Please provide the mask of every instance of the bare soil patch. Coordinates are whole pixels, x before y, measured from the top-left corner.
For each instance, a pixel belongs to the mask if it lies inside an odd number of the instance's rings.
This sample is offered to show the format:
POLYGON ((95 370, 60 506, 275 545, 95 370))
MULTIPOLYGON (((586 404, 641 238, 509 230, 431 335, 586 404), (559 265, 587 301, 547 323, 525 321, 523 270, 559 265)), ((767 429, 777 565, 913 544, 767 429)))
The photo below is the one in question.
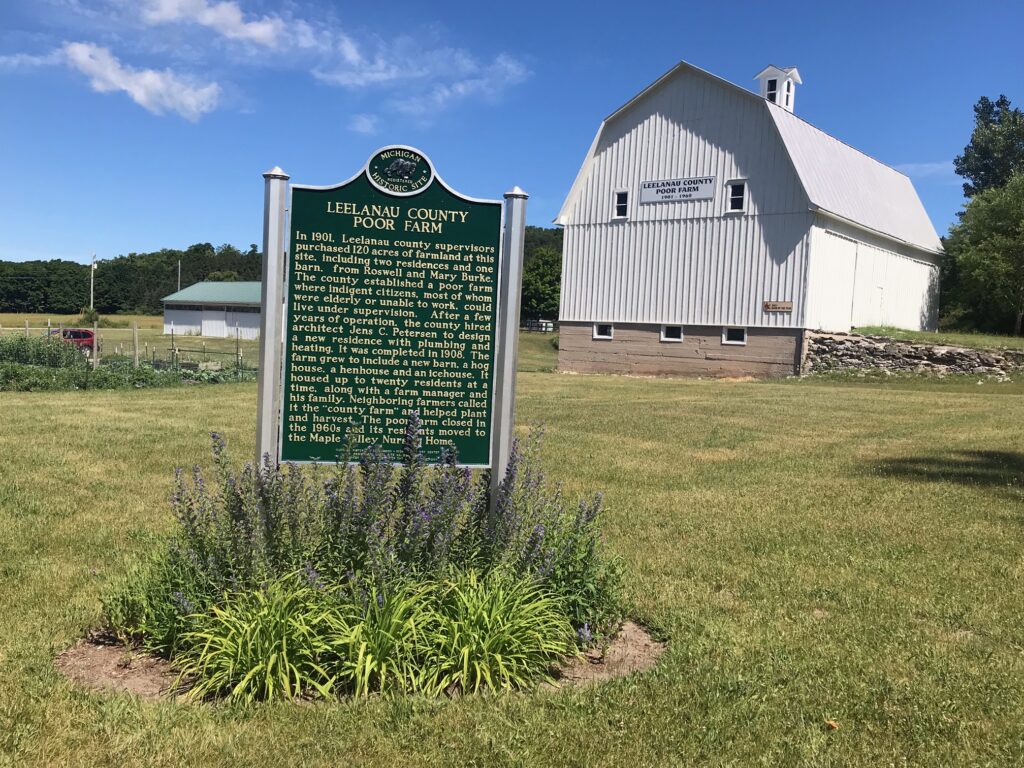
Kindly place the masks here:
POLYGON ((585 652, 582 657, 571 659, 556 670, 556 688, 584 686, 622 677, 653 668, 666 649, 666 643, 654 639, 646 629, 631 621, 623 623, 618 633, 605 648, 598 647, 585 652))
POLYGON ((168 696, 177 674, 167 661, 134 650, 110 638, 101 636, 82 639, 74 646, 58 655, 55 660, 55 667, 72 681, 90 690, 109 692, 127 692, 149 700, 168 696))
MULTIPOLYGON (((76 645, 58 655, 55 660, 57 670, 77 684, 89 690, 107 692, 125 692, 147 699, 169 698, 178 675, 167 661, 133 649, 106 635, 97 635, 80 640, 76 645)), ((542 686, 549 690, 590 685, 626 676, 652 668, 666 650, 666 643, 654 639, 644 627, 627 620, 607 646, 594 648, 558 666, 555 671, 556 684, 542 686)))

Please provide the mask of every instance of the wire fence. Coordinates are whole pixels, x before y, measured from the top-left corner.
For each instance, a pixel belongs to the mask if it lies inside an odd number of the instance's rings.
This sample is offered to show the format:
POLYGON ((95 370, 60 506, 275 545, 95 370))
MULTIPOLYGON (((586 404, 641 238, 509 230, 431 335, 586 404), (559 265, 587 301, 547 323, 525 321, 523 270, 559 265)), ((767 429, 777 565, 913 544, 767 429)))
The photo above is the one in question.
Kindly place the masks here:
POLYGON ((169 368, 197 370, 247 372, 258 368, 258 340, 242 338, 238 328, 227 338, 213 338, 171 333, 164 334, 162 328, 139 328, 137 322, 132 327, 118 328, 62 324, 32 325, 27 322, 17 326, 0 326, 0 335, 23 335, 27 337, 57 336, 74 345, 97 367, 106 363, 129 361, 135 365, 148 364, 158 369, 169 368))

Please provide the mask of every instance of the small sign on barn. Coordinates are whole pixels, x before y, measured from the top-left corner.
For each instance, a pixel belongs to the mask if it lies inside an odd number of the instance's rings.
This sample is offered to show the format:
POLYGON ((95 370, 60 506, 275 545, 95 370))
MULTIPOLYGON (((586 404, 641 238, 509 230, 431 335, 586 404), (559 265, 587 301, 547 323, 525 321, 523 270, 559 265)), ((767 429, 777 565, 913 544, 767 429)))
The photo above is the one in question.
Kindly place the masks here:
POLYGON ((694 178, 658 180, 641 182, 640 204, 694 200, 708 200, 714 198, 715 184, 716 177, 696 177, 694 178))

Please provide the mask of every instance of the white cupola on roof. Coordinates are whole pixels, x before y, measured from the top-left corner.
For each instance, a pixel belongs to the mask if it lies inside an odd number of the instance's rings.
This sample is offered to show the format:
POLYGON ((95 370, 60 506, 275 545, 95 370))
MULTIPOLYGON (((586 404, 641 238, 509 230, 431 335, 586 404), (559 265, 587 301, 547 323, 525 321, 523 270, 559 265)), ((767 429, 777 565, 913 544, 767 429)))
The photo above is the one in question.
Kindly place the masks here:
POLYGON ((792 113, 795 94, 795 86, 803 83, 796 67, 781 68, 770 64, 755 77, 760 83, 760 95, 767 100, 777 104, 792 113))

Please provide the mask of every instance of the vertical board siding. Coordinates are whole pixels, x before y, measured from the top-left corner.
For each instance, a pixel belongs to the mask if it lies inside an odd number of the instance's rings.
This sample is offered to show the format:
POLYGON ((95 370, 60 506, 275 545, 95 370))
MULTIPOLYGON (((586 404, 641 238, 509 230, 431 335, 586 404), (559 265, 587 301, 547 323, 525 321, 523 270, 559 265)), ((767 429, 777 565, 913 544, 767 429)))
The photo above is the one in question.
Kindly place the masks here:
POLYGON ((251 340, 258 339, 260 330, 261 320, 261 312, 236 312, 229 309, 227 313, 226 322, 227 338, 235 338, 237 328, 238 338, 245 340, 251 340))
POLYGON ((203 310, 186 310, 166 307, 164 313, 164 334, 170 334, 173 330, 175 334, 201 334, 203 310))
POLYGON ((813 244, 809 262, 808 286, 807 291, 809 297, 806 318, 807 327, 816 330, 849 332, 851 325, 851 316, 855 295, 855 281, 857 262, 857 241, 826 230, 814 231, 812 239, 813 244))
POLYGON ((208 310, 185 310, 168 307, 164 313, 164 334, 170 334, 172 321, 176 335, 191 335, 226 338, 235 338, 237 324, 239 339, 253 340, 259 337, 261 312, 235 312, 230 309, 208 310))
POLYGON ((876 242, 866 242, 867 235, 858 236, 853 228, 830 224, 815 227, 810 263, 808 290, 811 299, 808 310, 808 327, 828 331, 848 331, 853 327, 885 325, 910 330, 929 330, 936 328, 939 269, 937 264, 914 257, 910 248, 903 254, 885 247, 876 242))
POLYGON ((745 217, 699 221, 628 222, 609 227, 593 225, 567 227, 564 252, 561 320, 712 325, 726 324, 775 327, 799 327, 802 310, 803 267, 812 217, 809 213, 766 217, 745 217), (764 313, 763 301, 793 301, 792 313, 764 313), (793 243, 783 259, 776 259, 771 244, 782 242, 793 243))
POLYGON ((681 70, 606 124, 566 217, 560 320, 784 327, 802 325, 804 276, 809 233, 815 217, 763 101, 729 87, 697 71, 681 70), (715 197, 710 200, 640 205, 640 184, 645 180, 715 176, 715 197), (749 192, 744 214, 725 214, 727 181, 745 178, 749 192), (615 190, 629 190, 629 220, 611 222, 615 190), (763 301, 793 301, 792 313, 764 313, 763 301))

